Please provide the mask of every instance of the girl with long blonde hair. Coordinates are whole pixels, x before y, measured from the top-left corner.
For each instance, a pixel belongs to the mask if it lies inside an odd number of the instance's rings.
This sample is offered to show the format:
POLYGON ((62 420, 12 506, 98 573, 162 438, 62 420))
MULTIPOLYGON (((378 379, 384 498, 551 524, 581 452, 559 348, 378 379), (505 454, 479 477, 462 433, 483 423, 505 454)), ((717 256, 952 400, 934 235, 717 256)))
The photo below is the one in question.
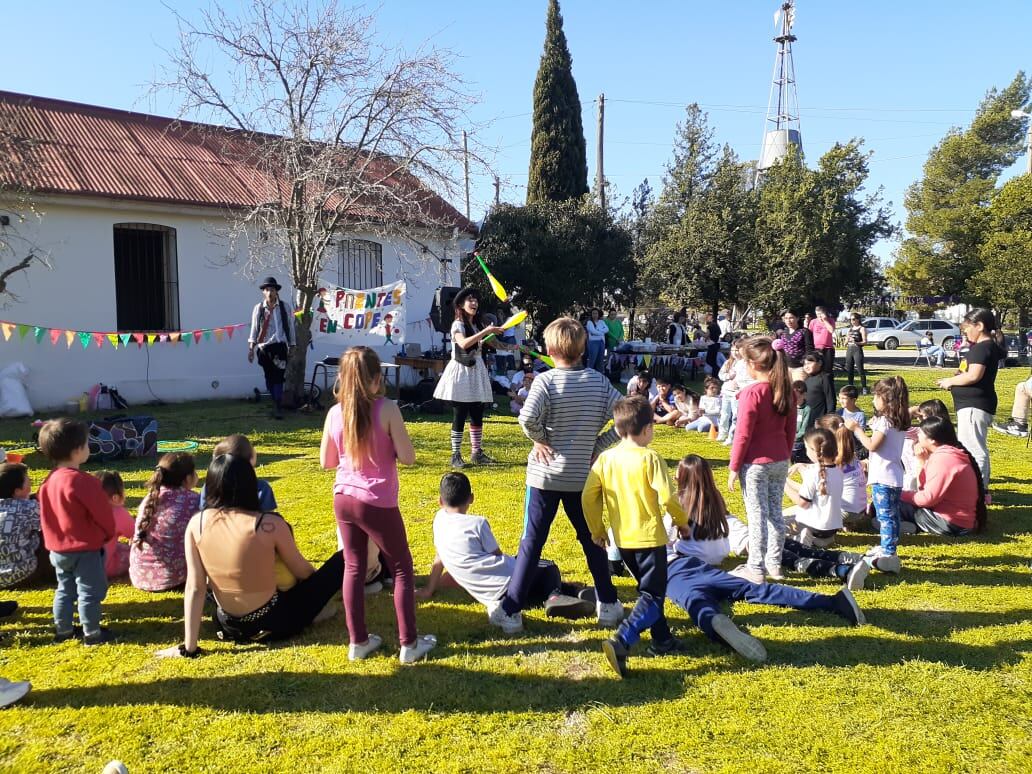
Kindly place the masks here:
POLYGON ((382 638, 367 631, 365 619, 365 585, 368 543, 371 539, 380 550, 394 575, 394 601, 401 645, 400 659, 404 664, 417 661, 436 645, 433 635, 416 635, 413 563, 398 502, 399 485, 397 463, 412 465, 415 461, 415 452, 397 404, 385 398, 380 359, 372 349, 360 345, 345 352, 339 360, 339 401, 327 412, 320 452, 323 469, 335 469, 334 510, 343 545, 345 563, 343 594, 350 640, 349 655, 350 660, 364 659, 382 645, 382 638))

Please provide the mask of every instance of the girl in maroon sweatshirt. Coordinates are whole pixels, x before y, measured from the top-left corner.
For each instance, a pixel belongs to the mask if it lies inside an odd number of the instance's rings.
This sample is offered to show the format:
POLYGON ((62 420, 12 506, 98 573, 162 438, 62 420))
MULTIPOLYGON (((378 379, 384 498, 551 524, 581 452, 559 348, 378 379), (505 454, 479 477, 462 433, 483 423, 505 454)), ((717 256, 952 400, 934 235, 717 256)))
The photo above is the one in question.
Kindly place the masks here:
POLYGON ((782 514, 782 501, 796 429, 796 409, 783 340, 758 336, 749 338, 740 348, 750 376, 757 381, 739 392, 739 417, 730 458, 728 489, 733 492, 736 480, 741 480, 749 530, 748 562, 735 569, 733 574, 756 583, 763 583, 767 575, 781 581, 781 556, 785 538, 785 526, 782 514))

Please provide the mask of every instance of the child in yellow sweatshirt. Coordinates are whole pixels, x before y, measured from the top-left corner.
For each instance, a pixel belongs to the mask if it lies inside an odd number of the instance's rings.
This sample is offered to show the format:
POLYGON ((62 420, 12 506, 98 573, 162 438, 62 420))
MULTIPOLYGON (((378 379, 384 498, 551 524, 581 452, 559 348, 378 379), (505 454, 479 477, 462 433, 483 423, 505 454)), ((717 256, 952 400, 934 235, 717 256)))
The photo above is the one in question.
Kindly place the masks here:
POLYGON ((681 643, 673 637, 663 612, 667 581, 667 536, 663 516, 668 511, 677 529, 686 531, 688 523, 664 459, 648 446, 653 438, 653 411, 646 398, 635 396, 618 400, 613 410, 615 428, 621 439, 620 443, 599 455, 589 473, 581 498, 585 517, 595 543, 603 547, 609 542, 602 513, 605 509, 615 543, 626 566, 637 582, 639 597, 629 617, 622 622, 613 637, 604 643, 603 650, 611 666, 622 677, 627 674, 626 660, 630 650, 647 628, 653 640, 648 652, 653 655, 669 654, 681 650, 681 643))

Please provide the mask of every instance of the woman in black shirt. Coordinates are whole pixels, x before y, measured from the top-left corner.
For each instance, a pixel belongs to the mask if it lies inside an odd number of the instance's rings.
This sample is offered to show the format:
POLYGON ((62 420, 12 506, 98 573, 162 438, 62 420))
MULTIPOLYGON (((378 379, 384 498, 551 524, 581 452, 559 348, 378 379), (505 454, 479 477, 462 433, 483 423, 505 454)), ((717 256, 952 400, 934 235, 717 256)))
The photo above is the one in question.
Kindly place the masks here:
POLYGON ((846 363, 848 384, 853 385, 855 372, 859 373, 862 394, 867 394, 863 347, 867 342, 867 333, 859 314, 853 313, 850 319, 850 324, 846 333, 846 363))
POLYGON ((987 443, 988 430, 997 409, 997 397, 995 382, 1000 360, 1004 354, 996 342, 995 335, 997 328, 995 316, 991 310, 976 308, 967 313, 961 325, 965 337, 970 344, 970 348, 961 360, 958 373, 952 377, 938 381, 940 388, 951 390, 957 415, 957 434, 961 444, 971 452, 977 462, 988 491, 990 478, 990 462, 987 443))

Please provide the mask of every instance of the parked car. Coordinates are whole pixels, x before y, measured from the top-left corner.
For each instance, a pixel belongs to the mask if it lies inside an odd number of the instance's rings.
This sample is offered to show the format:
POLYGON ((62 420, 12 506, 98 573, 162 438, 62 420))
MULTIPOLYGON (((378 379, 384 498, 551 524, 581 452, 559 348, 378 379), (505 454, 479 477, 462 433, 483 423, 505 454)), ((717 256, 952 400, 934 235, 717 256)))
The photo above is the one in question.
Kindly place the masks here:
MULTIPOLYGON (((869 341, 871 333, 877 330, 893 329, 898 325, 898 321, 891 317, 868 317, 862 319, 862 326, 867 329, 869 341)), ((839 346, 845 346, 848 329, 848 321, 846 324, 838 327, 835 333, 839 346)))
POLYGON ((881 349, 894 350, 901 346, 918 346, 926 331, 930 332, 934 343, 945 347, 947 342, 954 341, 960 338, 961 334, 959 328, 951 322, 937 319, 911 320, 895 328, 880 328, 868 333, 868 341, 881 349))

